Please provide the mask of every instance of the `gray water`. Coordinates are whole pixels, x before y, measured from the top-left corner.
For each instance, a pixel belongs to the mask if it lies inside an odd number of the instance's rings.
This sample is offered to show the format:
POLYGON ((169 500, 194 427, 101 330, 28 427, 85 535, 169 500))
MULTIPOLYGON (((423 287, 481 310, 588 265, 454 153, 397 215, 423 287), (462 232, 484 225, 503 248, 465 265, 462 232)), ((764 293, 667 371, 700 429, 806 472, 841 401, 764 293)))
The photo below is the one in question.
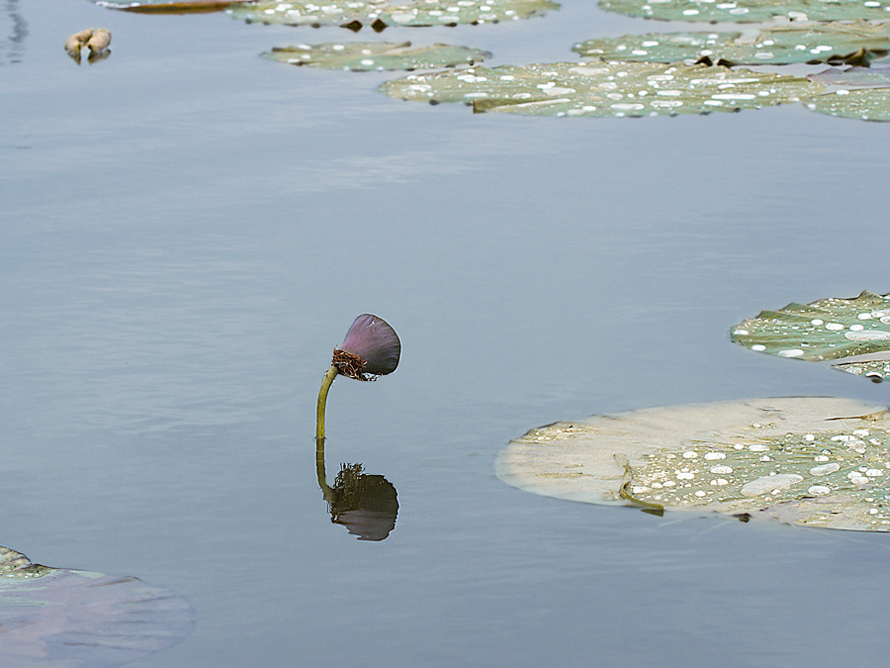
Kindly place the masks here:
MULTIPOLYGON (((524 118, 392 101, 374 90, 389 75, 320 71, 266 62, 257 54, 286 44, 374 37, 342 30, 249 26, 222 15, 142 16, 104 10, 84 0, 6 0, 0 53, 0 375, 0 485, 5 493, 1 542, 44 564, 135 576, 186 595, 197 608, 197 630, 180 644, 136 662, 142 668, 219 668, 317 666, 784 666, 883 665, 888 653, 888 536, 803 529, 714 518, 659 518, 633 510, 563 502, 514 490, 495 478, 491 463, 510 439, 546 422, 650 406, 765 396, 828 395, 886 402, 888 388, 812 364, 753 354, 728 342, 729 327, 767 307, 887 290, 888 125, 829 118, 794 106, 733 114, 633 120, 524 118), (399 519, 386 541, 361 541, 331 520, 315 477, 314 402, 332 350, 361 312, 377 313, 394 325, 404 344, 400 368, 375 383, 335 381, 328 403, 326 456, 329 480, 343 462, 359 462, 398 489, 399 519), (110 58, 76 66, 61 48, 70 32, 103 26, 114 34, 110 58)), ((669 27, 603 13, 589 0, 567 0, 556 14, 508 25, 385 31, 385 39, 458 43, 491 50, 492 65, 568 59, 575 40, 669 27)))

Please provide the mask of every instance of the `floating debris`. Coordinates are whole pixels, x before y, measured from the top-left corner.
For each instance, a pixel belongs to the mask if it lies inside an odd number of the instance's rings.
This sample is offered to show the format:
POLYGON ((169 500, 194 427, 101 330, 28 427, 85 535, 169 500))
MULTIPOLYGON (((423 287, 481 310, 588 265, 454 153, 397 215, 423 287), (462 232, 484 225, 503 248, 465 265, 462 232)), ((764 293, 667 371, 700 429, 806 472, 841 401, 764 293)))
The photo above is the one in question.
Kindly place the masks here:
POLYGON ((580 422, 561 422, 528 432, 499 453, 496 465, 497 476, 511 485, 543 495, 587 503, 633 505, 652 510, 690 510, 738 516, 771 518, 802 526, 869 531, 890 531, 890 416, 885 406, 821 397, 801 397, 669 406, 594 417, 580 422))
POLYGON ((76 33, 70 36, 65 43, 64 48, 73 59, 79 63, 81 59, 81 52, 84 47, 88 48, 90 52, 89 57, 90 62, 107 56, 107 48, 111 41, 111 33, 107 29, 99 28, 89 28, 76 33))
POLYGON ((73 34, 66 41, 64 47, 68 54, 79 61, 81 50, 91 38, 94 30, 92 27, 73 34))

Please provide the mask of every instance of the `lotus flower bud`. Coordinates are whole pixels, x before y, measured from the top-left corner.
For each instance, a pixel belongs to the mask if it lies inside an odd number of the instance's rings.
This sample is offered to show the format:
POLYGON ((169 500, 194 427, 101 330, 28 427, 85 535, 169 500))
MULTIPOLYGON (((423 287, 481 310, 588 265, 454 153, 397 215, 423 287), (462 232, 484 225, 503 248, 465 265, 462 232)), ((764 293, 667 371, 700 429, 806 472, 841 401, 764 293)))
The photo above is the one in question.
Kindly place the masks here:
POLYGON ((334 351, 333 364, 341 374, 360 380, 373 380, 373 376, 389 374, 398 367, 401 347, 398 335, 390 325, 379 317, 369 314, 362 314, 356 318, 349 330, 343 343, 334 351))

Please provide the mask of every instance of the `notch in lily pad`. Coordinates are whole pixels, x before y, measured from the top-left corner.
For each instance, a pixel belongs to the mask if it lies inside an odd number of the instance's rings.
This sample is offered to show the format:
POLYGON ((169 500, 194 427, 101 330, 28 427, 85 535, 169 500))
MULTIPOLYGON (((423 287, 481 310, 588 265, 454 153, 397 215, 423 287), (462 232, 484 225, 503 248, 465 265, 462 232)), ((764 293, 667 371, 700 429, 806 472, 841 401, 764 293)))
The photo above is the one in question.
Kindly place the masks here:
POLYGON ((370 314, 363 314, 357 317, 348 331, 342 344, 334 350, 331 367, 324 376, 318 397, 316 440, 322 443, 325 437, 325 412, 327 395, 331 385, 338 374, 362 381, 370 381, 381 375, 392 373, 397 367, 400 359, 401 345, 399 337, 391 325, 378 316, 370 314))

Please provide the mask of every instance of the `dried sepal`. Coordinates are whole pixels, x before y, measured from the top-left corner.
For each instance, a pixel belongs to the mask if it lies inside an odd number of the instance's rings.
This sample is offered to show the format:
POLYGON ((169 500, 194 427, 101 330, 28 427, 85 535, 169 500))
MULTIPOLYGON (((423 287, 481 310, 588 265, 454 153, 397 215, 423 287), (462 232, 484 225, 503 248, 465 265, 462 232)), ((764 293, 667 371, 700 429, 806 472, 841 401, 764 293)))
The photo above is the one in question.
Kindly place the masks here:
POLYGON ((355 379, 362 381, 366 381, 375 380, 376 376, 369 375, 364 372, 365 361, 359 356, 340 349, 335 349, 333 355, 332 363, 337 369, 340 374, 355 379))

